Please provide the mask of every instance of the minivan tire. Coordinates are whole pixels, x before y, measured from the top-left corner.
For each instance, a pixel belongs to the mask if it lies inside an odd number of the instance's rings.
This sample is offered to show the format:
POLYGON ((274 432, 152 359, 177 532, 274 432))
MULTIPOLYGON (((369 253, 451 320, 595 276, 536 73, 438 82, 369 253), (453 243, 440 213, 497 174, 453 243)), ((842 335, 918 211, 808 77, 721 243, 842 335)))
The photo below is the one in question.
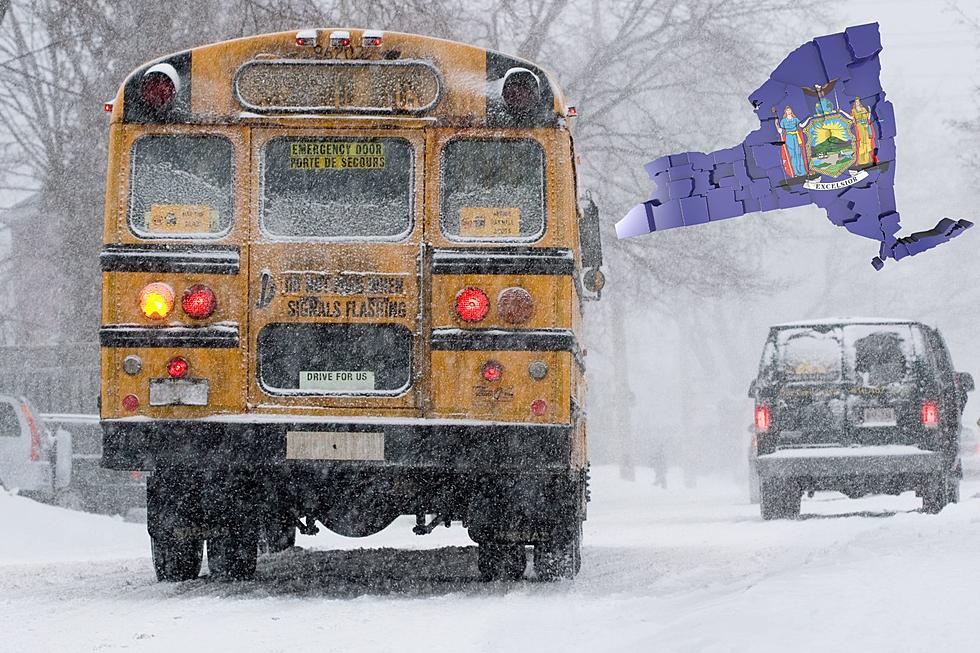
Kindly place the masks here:
POLYGON ((950 503, 957 503, 959 499, 959 479, 955 476, 944 471, 931 477, 927 482, 922 493, 922 511, 931 514, 938 514, 950 503))
POLYGON ((797 518, 800 514, 802 498, 802 492, 796 485, 790 482, 785 482, 762 479, 760 487, 760 506, 761 516, 765 520, 797 518))

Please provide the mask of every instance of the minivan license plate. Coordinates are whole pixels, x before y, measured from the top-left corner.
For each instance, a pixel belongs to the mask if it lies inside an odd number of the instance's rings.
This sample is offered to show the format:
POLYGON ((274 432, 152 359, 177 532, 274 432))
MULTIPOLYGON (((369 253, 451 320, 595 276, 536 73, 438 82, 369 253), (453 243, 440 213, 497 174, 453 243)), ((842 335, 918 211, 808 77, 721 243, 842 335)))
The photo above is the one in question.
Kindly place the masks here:
POLYGON ((895 426, 897 423, 894 408, 866 408, 864 411, 864 426, 895 426))

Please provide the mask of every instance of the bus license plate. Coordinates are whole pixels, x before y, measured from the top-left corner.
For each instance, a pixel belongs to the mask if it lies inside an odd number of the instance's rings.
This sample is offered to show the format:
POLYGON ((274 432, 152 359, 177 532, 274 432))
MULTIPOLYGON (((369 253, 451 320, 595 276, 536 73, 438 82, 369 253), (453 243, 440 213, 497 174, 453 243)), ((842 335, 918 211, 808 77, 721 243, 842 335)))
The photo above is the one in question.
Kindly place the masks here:
POLYGON ((897 423, 894 408, 866 408, 864 411, 864 426, 895 426, 897 423))
POLYGON ((154 406, 179 405, 202 406, 208 406, 209 381, 205 379, 151 379, 149 383, 149 405, 154 406))
POLYGON ((335 460, 358 461, 384 461, 384 432, 333 432, 287 431, 286 458, 292 460, 335 460))

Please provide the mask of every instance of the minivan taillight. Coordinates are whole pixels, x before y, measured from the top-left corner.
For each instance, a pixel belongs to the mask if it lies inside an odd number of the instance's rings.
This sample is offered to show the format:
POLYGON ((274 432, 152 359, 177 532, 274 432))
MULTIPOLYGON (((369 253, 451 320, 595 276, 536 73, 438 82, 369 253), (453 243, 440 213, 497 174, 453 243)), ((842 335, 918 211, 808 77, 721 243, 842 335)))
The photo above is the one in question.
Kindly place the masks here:
POLYGON ((771 422, 771 418, 769 406, 760 405, 755 408, 755 426, 757 432, 768 432, 771 422))
POLYGON ((921 420, 923 425, 928 428, 936 428, 938 425, 938 407, 936 403, 931 401, 928 401, 923 404, 921 411, 921 420))
POLYGON ((41 450, 41 436, 40 431, 29 409, 25 403, 21 401, 20 405, 24 413, 27 422, 31 437, 30 457, 31 461, 39 461, 41 450))

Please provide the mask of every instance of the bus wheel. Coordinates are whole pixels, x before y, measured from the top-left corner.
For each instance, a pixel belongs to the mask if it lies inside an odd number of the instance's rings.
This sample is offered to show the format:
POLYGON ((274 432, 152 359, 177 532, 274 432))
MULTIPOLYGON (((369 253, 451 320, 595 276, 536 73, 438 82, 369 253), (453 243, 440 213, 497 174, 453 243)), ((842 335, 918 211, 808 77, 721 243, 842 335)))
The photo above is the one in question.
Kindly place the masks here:
POLYGON ((270 554, 279 553, 295 546, 297 529, 290 516, 287 517, 288 521, 269 520, 263 526, 259 534, 258 543, 259 552, 263 554, 270 554))
POLYGON ((204 541, 190 538, 152 537, 151 542, 152 557, 157 580, 161 582, 178 582, 196 579, 199 575, 202 567, 204 541))
POLYGON ((533 564, 536 575, 541 580, 548 582, 574 578, 581 569, 581 545, 582 533, 581 524, 572 534, 546 542, 539 543, 534 546, 533 564))
POLYGON ((492 542, 484 542, 479 544, 478 551, 478 567, 482 581, 487 582, 499 580, 510 581, 517 581, 523 578, 527 561, 525 548, 523 544, 508 544, 492 542))
POLYGON ((220 580, 251 580, 255 575, 258 550, 258 540, 257 533, 251 529, 234 528, 224 534, 209 539, 207 544, 208 552, 208 564, 211 574, 220 580))

